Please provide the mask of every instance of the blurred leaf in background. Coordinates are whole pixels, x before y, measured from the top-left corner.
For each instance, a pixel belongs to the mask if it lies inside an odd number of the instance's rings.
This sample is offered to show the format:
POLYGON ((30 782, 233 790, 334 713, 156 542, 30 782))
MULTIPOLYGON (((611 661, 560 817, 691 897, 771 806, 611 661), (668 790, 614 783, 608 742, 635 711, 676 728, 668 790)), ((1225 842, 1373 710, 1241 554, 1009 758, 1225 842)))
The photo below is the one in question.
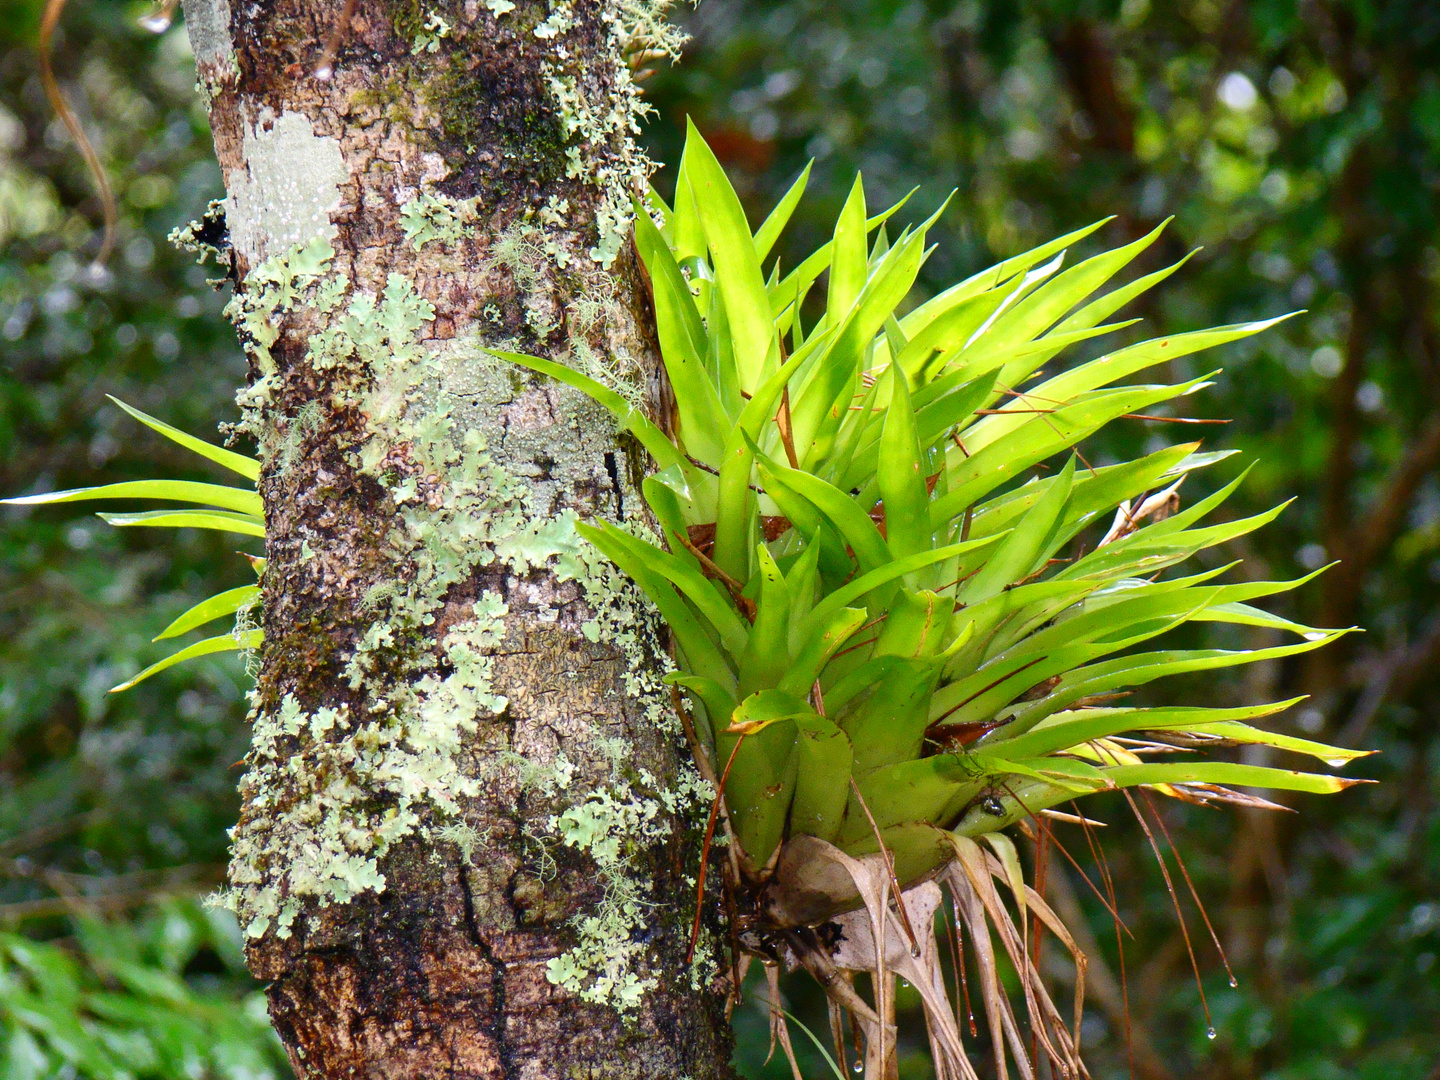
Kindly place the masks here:
POLYGON ((104 922, 85 916, 77 918, 75 948, 11 933, 0 934, 0 1063, 6 1080, 33 1080, 66 1074, 120 1080, 140 1077, 229 1080, 271 1080, 286 1075, 283 1052, 270 1026, 262 993, 253 989, 237 1002, 232 986, 245 976, 238 929, 233 921, 190 901, 175 900, 158 904, 147 917, 135 922, 104 922))
MULTIPOLYGON (((170 620, 209 593, 254 582, 254 573, 234 553, 238 539, 206 531, 116 530, 84 508, 0 509, 0 946, 0 1076, 260 1077, 289 1075, 240 958, 228 917, 202 911, 193 899, 220 881, 237 806, 234 765, 246 750, 243 667, 232 657, 169 670, 124 695, 106 695, 109 688, 174 649, 177 642, 150 643, 170 620)), ((223 194, 183 26, 152 36, 135 24, 151 4, 76 1, 66 10, 55 45, 56 74, 110 174, 120 203, 119 242, 106 276, 87 272, 99 241, 99 207, 82 160, 42 94, 34 45, 42 4, 37 0, 0 3, 0 491, 21 494, 163 475, 215 482, 228 477, 139 424, 105 399, 110 392, 184 429, 208 434, 226 418, 245 367, 232 331, 219 314, 225 298, 205 281, 221 274, 168 245, 165 237, 223 194)))
MULTIPOLYGON (((931 233, 936 246, 912 301, 989 263, 1110 213, 1117 219, 1075 258, 1141 236, 1169 215, 1177 218, 1141 269, 1154 270, 1199 247, 1188 267, 1132 313, 1147 320, 1131 333, 1177 332, 1309 309, 1265 336, 1224 349, 1215 387, 1187 401, 1202 416, 1237 418, 1229 427, 1192 429, 1211 449, 1238 448, 1258 464, 1237 495, 1236 517, 1291 496, 1299 500, 1265 535, 1231 551, 1254 577, 1295 575, 1343 559, 1315 584, 1291 595, 1291 616, 1325 626, 1361 625, 1369 631, 1307 661, 1257 666, 1244 687, 1211 676, 1200 690, 1210 704, 1233 704, 1254 694, 1313 695, 1290 715, 1291 734, 1382 749, 1356 772, 1385 782, 1297 816, 1166 807, 1165 816, 1240 980, 1234 990, 1187 897, 1187 916, 1217 1034, 1212 1042, 1172 907, 1148 843, 1122 804, 1110 808, 1102 838, 1131 940, 1125 945, 1136 1076, 1229 1078, 1440 1077, 1440 750, 1435 693, 1440 673, 1440 308, 1440 7, 1425 0, 1174 0, 708 0, 685 18, 693 38, 682 63, 645 84, 660 117, 647 131, 656 158, 677 163, 687 114, 703 129, 759 222, 810 158, 816 159, 806 199, 778 250, 783 272, 824 237, 858 168, 881 206, 919 185, 911 217, 958 186, 958 199, 931 233)), ((1109 916, 1068 863, 1051 855, 1051 902, 1089 914, 1096 960, 1086 1032, 1097 1076, 1124 1076, 1129 1068, 1120 967, 1109 916)), ((765 1015, 752 993, 736 1058, 748 1076, 785 1077, 783 1061, 765 1065, 765 1015)), ((1161 424, 1135 423, 1114 441, 1093 440, 1082 449, 1096 466, 1160 445, 1161 424)), ((826 1030, 824 1009, 794 985, 794 1004, 812 1030, 826 1030)), ((1059 836, 1098 882, 1085 837, 1076 828, 1059 836)), ((808 1075, 824 1075, 826 1064, 798 1037, 808 1075)), ((929 1075, 918 1043, 902 1075, 929 1075)), ((1166 378, 1202 375, 1181 359, 1166 378)), ((1228 643, 1263 646, 1262 630, 1228 643)), ((675 181, 667 169, 656 185, 667 196, 675 181)))

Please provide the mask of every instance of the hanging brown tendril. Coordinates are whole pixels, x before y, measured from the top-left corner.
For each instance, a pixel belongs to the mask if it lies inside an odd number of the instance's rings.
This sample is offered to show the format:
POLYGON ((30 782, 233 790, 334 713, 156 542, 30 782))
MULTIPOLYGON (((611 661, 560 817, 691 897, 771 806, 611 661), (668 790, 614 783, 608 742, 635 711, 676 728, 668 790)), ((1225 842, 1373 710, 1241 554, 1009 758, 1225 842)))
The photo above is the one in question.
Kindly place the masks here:
POLYGON ((41 81, 46 97, 77 145, 94 182, 102 206, 104 228, 101 246, 95 258, 95 265, 104 265, 114 248, 117 224, 117 212, 114 194, 107 175, 96 151, 61 90, 51 62, 51 50, 54 33, 65 7, 66 0, 47 0, 42 19, 37 43, 41 81))

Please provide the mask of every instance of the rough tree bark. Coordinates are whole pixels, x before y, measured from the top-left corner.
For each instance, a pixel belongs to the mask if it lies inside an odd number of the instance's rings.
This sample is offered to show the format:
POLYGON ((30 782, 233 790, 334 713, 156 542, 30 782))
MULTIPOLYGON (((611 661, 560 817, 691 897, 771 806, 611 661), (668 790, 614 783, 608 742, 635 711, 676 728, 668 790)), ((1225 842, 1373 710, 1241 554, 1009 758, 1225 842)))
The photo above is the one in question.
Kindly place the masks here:
POLYGON ((269 981, 270 1012, 301 1077, 716 1077, 728 1074, 729 1047, 711 952, 685 966, 697 819, 709 796, 689 765, 660 681, 665 661, 657 628, 633 589, 576 539, 576 517, 640 521, 639 455, 587 399, 486 355, 491 347, 547 355, 584 369, 645 406, 659 383, 643 282, 628 241, 629 202, 648 166, 630 140, 638 101, 625 60, 673 47, 657 0, 185 0, 184 8, 228 196, 187 238, 215 248, 236 281, 231 310, 252 359, 239 428, 259 440, 267 532, 254 728, 226 901, 241 917, 253 972, 269 981), (338 45, 330 79, 313 77, 331 39, 338 45))

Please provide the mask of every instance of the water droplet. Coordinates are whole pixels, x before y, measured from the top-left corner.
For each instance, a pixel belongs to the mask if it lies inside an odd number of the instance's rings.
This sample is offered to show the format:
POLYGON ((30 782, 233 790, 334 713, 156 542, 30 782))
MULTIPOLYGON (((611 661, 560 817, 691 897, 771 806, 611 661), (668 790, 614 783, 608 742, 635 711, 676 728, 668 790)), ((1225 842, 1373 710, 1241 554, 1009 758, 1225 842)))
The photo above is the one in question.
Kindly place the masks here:
POLYGON ((172 18, 168 10, 156 13, 151 13, 141 16, 138 20, 139 25, 146 31, 157 34, 163 33, 168 30, 172 22, 172 18))
POLYGON ((1207 1028, 1206 1034, 1208 1039, 1213 1040, 1217 1039, 1217 1034, 1216 1029, 1212 1026, 1207 1028))
POLYGON ((852 1067, 853 1071, 858 1074, 864 1072, 864 1066, 863 1061, 857 1058, 852 1067))
POLYGON ((1238 987, 1238 981, 1232 974, 1229 979, 1229 983, 1230 987, 1234 988, 1238 987))
POLYGON ((326 81, 330 80, 333 74, 333 68, 330 62, 327 61, 319 65, 313 73, 313 77, 320 81, 326 81))

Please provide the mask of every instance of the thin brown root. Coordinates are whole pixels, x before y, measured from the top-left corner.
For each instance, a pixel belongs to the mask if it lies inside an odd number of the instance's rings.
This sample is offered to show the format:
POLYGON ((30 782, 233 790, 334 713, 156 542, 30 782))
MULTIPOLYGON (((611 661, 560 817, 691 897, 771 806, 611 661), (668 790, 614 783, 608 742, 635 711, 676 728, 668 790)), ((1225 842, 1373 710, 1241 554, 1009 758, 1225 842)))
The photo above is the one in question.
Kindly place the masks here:
POLYGON ((1102 847, 1088 824, 1082 824, 1092 856, 1096 861, 1110 901, 1108 907, 1112 915, 1116 938, 1128 1065, 1131 1076, 1135 1076, 1133 1026, 1128 991, 1128 975, 1125 957, 1122 932, 1123 924, 1119 916, 1112 876, 1102 847))
POLYGON ((1230 965, 1226 954, 1185 864, 1159 812, 1147 791, 1142 791, 1142 796, 1161 831, 1173 855, 1215 946, 1232 987, 1238 986, 1238 982, 1230 965))
POLYGON ((53 38, 67 0, 47 0, 41 22, 37 44, 41 82, 47 99, 77 145, 93 181, 102 207, 104 229, 100 248, 94 260, 95 267, 102 267, 112 253, 116 240, 118 217, 116 202, 108 176, 93 145, 84 131, 80 121, 63 94, 55 74, 51 57, 53 38))
POLYGON ((1168 867, 1148 822, 1129 791, 1125 790, 1123 794, 1147 839, 1160 869, 1179 924, 1204 1013, 1208 1030, 1213 1030, 1213 1025, 1207 999, 1189 931, 1168 867))
POLYGON ((709 817, 703 842, 697 879, 697 894, 695 915, 690 941, 685 960, 687 966, 692 962, 698 941, 703 912, 704 889, 710 849, 717 820, 723 800, 724 788, 738 752, 746 736, 742 734, 737 740, 732 750, 720 779, 709 817))
POLYGON ((313 77, 321 81, 328 81, 333 75, 335 59, 350 29, 356 6, 356 0, 345 0, 345 5, 332 27, 312 72, 313 77))

